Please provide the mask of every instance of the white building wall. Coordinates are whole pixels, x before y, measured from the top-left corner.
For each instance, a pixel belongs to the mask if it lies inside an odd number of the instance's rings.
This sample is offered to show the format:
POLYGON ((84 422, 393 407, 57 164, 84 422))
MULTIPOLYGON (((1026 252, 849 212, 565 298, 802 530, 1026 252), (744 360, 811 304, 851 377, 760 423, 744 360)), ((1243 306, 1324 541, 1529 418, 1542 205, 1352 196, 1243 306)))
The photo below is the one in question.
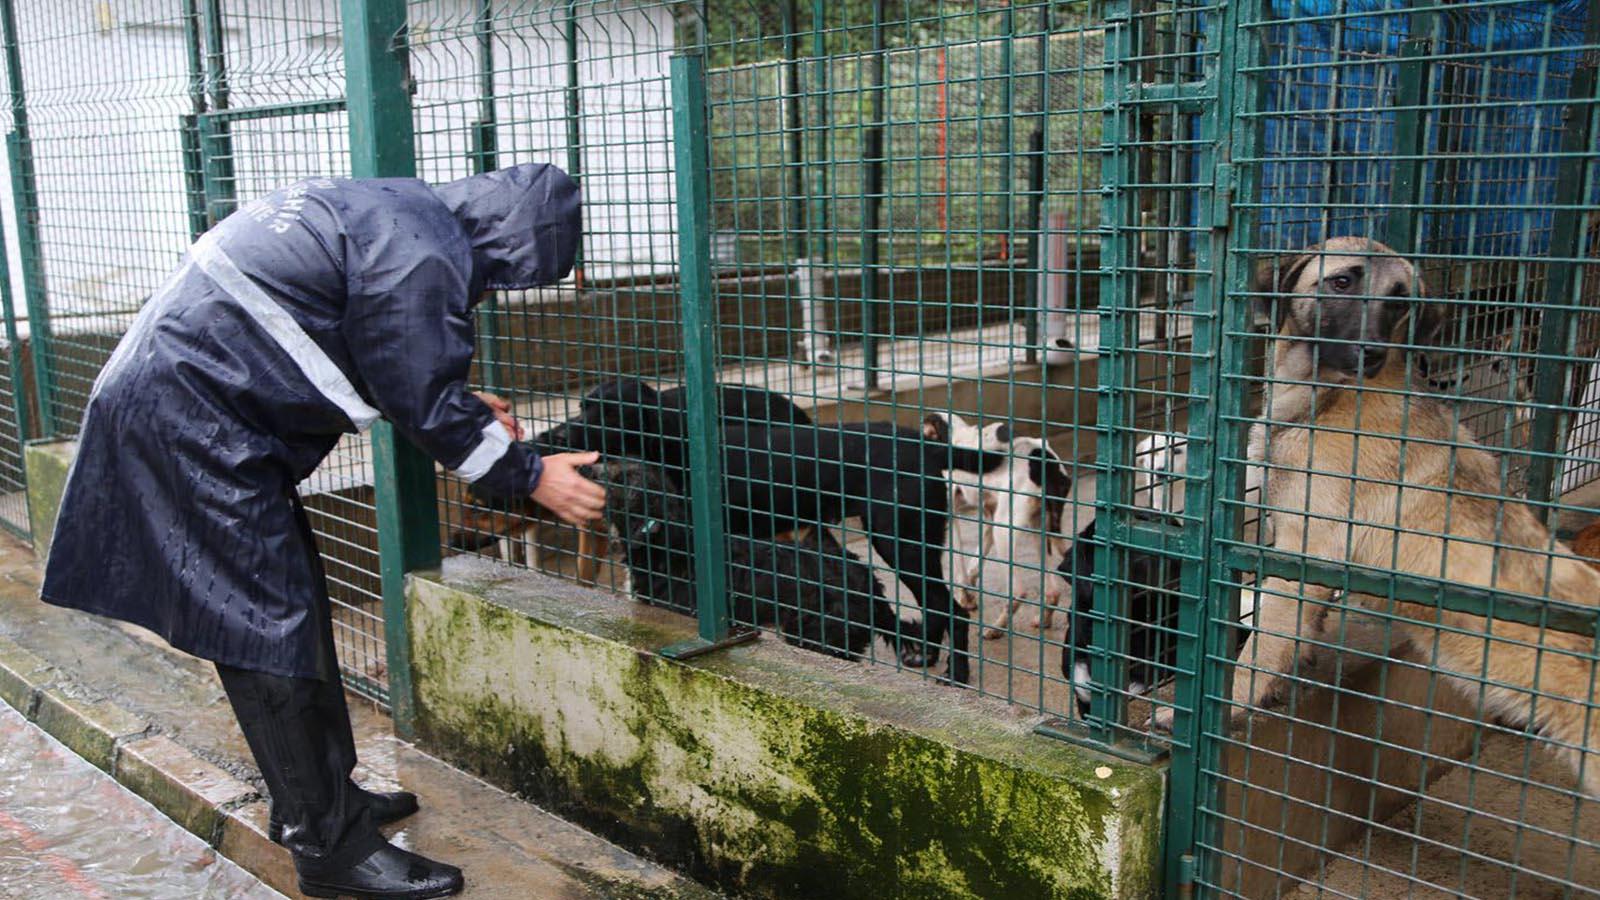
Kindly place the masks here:
MULTIPOLYGON (((22 0, 18 4, 51 308, 58 332, 124 321, 143 301, 188 245, 189 224, 179 122, 192 107, 181 0, 59 4, 22 0)), ((602 4, 581 7, 579 44, 588 278, 622 269, 670 267, 675 252, 667 67, 675 32, 667 7, 602 4)), ((344 90, 337 0, 225 2, 227 60, 233 108, 335 98, 344 90)), ((562 30, 565 2, 497 10, 493 43, 499 165, 541 160, 568 167, 565 113, 566 51, 562 30)), ((471 123, 480 116, 475 0, 439 0, 411 6, 419 176, 440 182, 471 173, 471 123)), ((345 115, 335 112, 235 123, 236 194, 243 200, 299 177, 348 173, 345 115)), ((15 220, 6 219, 14 282, 18 277, 15 220)))

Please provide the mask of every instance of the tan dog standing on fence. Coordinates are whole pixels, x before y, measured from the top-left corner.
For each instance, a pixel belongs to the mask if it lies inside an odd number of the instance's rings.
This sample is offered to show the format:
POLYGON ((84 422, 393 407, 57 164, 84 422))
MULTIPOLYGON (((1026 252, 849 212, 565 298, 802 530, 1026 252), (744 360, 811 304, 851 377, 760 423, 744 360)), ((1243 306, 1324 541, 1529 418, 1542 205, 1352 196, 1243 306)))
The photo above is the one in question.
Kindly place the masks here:
MULTIPOLYGON (((1592 607, 1600 604, 1600 572, 1577 560, 1522 503, 1495 499, 1502 491, 1499 463, 1458 430, 1448 407, 1411 394, 1403 347, 1431 329, 1439 312, 1414 298, 1422 292, 1413 266, 1380 242, 1342 237, 1310 249, 1281 267, 1275 288, 1273 380, 1265 426, 1252 433, 1252 457, 1268 462, 1267 494, 1277 550, 1337 561, 1592 607)), ((1579 771, 1583 793, 1600 798, 1600 683, 1596 681, 1596 639, 1414 604, 1354 594, 1272 578, 1259 585, 1254 629, 1240 652, 1231 694, 1236 719, 1281 701, 1288 684, 1282 673, 1326 680, 1409 642, 1457 689, 1482 700, 1481 715, 1529 728, 1546 739, 1579 771)), ((1168 709, 1156 724, 1170 723, 1168 709)))

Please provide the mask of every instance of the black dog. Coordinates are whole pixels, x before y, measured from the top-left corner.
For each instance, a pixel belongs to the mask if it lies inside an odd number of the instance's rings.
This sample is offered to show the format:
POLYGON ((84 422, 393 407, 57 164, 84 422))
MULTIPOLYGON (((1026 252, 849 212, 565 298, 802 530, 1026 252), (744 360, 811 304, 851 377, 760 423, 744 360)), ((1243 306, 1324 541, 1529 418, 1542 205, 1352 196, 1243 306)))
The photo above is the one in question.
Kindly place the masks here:
MULTIPOLYGON (((1176 662, 1176 620, 1178 601, 1175 591, 1180 572, 1179 560, 1129 549, 1127 578, 1128 694, 1144 695, 1166 673, 1171 673, 1176 662)), ((1061 673, 1073 683, 1080 717, 1089 715, 1091 692, 1091 645, 1095 621, 1109 612, 1095 608, 1095 525, 1093 521, 1079 533, 1070 552, 1056 570, 1073 585, 1073 603, 1061 659, 1061 673)), ((1123 580, 1113 576, 1114 586, 1123 580)))
MULTIPOLYGON (((860 515, 875 548, 924 609, 923 640, 902 643, 898 653, 906 667, 933 666, 948 632, 954 639, 949 675, 958 684, 968 681, 967 628, 950 626, 956 612, 942 569, 949 490, 943 471, 957 468, 981 474, 1008 462, 1004 453, 954 447, 934 429, 902 429, 890 423, 859 423, 834 427, 813 426, 786 398, 754 388, 723 388, 725 504, 731 533, 763 539, 860 515)), ((687 493, 688 445, 681 407, 674 407, 641 383, 623 379, 591 390, 578 416, 534 438, 541 453, 556 449, 596 450, 609 455, 634 456, 659 465, 687 493)))
MULTIPOLYGON (((662 465, 678 484, 687 485, 688 455, 686 437, 688 430, 685 388, 677 387, 658 392, 635 378, 621 378, 595 386, 583 396, 577 415, 531 438, 535 449, 540 454, 593 451, 605 457, 623 457, 646 460, 662 465)), ((759 388, 719 384, 717 397, 722 426, 811 425, 811 418, 785 395, 759 388)))
MULTIPOLYGON (((576 416, 532 437, 529 442, 539 454, 596 451, 607 457, 626 457, 651 460, 665 466, 678 484, 686 485, 688 461, 684 436, 687 431, 686 394, 682 386, 658 392, 638 379, 626 378, 606 382, 585 393, 576 416)), ((810 417, 787 397, 764 389, 732 385, 718 385, 718 399, 723 423, 742 425, 751 423, 810 424, 810 417)), ((476 551, 492 545, 513 522, 506 516, 525 517, 535 514, 527 498, 491 501, 473 496, 473 502, 488 511, 474 515, 470 509, 463 512, 464 524, 448 537, 451 550, 476 551)))
POLYGON ((936 662, 947 633, 953 639, 948 678, 957 683, 968 682, 968 625, 955 607, 942 567, 948 521, 949 484, 943 472, 954 468, 982 474, 1008 462, 1006 453, 954 447, 931 429, 916 431, 882 421, 830 427, 811 426, 727 427, 724 437, 725 503, 730 531, 762 539, 800 528, 841 522, 847 516, 859 517, 874 549, 893 569, 924 610, 923 641, 902 643, 898 655, 907 667, 928 667, 936 662))
MULTIPOLYGON (((879 630, 893 641, 897 633, 921 633, 918 624, 899 621, 867 564, 841 546, 826 528, 811 528, 785 538, 766 540, 731 535, 726 542, 727 587, 734 621, 747 625, 774 626, 793 645, 843 658, 857 660, 879 630)), ((629 572, 632 596, 643 602, 693 613, 695 574, 689 502, 658 466, 627 461, 611 461, 584 468, 584 474, 607 488, 606 518, 621 546, 621 556, 629 572)))

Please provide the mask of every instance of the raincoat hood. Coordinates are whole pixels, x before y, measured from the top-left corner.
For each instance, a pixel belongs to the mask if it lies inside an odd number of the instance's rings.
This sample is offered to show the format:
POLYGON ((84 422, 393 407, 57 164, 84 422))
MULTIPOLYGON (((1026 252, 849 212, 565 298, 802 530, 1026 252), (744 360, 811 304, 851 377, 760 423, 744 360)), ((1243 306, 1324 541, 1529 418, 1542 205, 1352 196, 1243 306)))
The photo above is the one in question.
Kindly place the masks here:
POLYGON ((581 201, 578 185, 562 170, 550 164, 526 164, 456 180, 433 189, 466 230, 475 266, 475 278, 481 290, 524 289, 557 283, 572 270, 581 237, 581 201))

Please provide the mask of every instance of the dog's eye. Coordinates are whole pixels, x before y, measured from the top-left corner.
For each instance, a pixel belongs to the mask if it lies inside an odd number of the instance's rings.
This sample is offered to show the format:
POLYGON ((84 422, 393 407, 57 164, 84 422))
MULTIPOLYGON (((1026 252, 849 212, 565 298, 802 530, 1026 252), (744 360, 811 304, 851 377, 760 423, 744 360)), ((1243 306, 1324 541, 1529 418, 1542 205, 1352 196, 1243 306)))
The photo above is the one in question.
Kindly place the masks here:
POLYGON ((1341 291, 1349 290, 1355 282, 1351 276, 1345 274, 1341 274, 1330 277, 1329 282, 1334 289, 1341 291))

